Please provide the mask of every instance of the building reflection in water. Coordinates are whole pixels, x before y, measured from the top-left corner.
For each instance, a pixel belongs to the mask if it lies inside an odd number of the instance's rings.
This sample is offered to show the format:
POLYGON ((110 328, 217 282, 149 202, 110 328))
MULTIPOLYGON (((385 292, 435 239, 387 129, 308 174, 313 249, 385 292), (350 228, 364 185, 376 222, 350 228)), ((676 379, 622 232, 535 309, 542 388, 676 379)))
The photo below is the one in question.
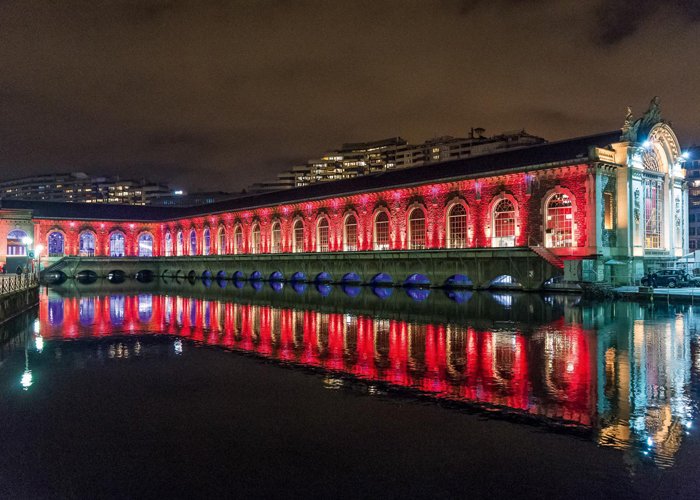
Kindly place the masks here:
MULTIPOLYGON (((497 411, 526 414, 546 422, 591 431, 601 445, 633 450, 637 457, 648 457, 661 466, 669 466, 693 423, 692 385, 700 372, 700 351, 692 307, 660 309, 619 302, 588 306, 572 305, 573 298, 544 298, 545 309, 528 306, 528 314, 536 310, 544 317, 540 324, 492 321, 488 328, 477 322, 408 321, 397 318, 302 309, 170 295, 137 294, 71 297, 44 296, 40 308, 42 339, 105 337, 113 335, 163 333, 175 336, 174 354, 183 354, 183 339, 251 352, 282 361, 324 368, 336 374, 328 376, 329 388, 336 387, 343 374, 429 393, 437 397, 478 405, 497 411)), ((125 358, 135 353, 127 344, 118 342, 110 347, 109 358, 125 358)), ((515 307, 512 295, 499 294, 488 299, 506 310, 515 307)))

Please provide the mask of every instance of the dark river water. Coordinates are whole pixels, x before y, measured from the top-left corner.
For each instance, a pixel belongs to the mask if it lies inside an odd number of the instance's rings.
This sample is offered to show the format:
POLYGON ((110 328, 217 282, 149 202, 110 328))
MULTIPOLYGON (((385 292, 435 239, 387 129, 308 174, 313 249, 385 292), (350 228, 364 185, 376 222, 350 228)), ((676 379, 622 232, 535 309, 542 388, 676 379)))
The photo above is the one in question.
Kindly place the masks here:
POLYGON ((201 496, 354 497, 564 497, 700 498, 700 444, 697 421, 700 396, 700 336, 696 328, 700 310, 690 305, 619 302, 583 303, 577 296, 346 287, 196 282, 178 283, 70 285, 42 291, 39 308, 1 327, 0 386, 3 453, 0 462, 0 496, 4 498, 201 496))

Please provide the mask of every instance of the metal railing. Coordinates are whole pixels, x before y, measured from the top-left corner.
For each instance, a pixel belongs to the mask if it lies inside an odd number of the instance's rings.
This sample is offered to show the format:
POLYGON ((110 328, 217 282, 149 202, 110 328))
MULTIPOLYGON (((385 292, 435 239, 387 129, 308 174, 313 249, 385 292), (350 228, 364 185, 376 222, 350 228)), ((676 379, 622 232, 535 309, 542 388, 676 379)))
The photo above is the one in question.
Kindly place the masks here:
POLYGON ((38 276, 34 273, 25 273, 27 274, 16 275, 12 274, 8 275, 0 275, 0 295, 3 295, 31 288, 38 285, 38 276))

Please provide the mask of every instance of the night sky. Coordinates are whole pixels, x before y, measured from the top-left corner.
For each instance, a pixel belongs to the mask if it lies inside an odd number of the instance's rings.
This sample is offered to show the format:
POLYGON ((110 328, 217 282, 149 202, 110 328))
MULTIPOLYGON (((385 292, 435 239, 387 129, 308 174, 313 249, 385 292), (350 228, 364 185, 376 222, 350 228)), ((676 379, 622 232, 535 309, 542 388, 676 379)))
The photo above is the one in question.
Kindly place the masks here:
POLYGON ((552 140, 616 129, 622 126, 627 104, 638 117, 655 94, 661 96, 662 112, 672 123, 683 144, 700 143, 700 65, 700 0, 551 0, 324 1, 237 2, 218 0, 47 1, 0 0, 0 165, 4 179, 39 173, 78 171, 166 181, 189 190, 238 190, 254 182, 274 178, 278 172, 347 142, 371 140, 399 135, 414 143, 439 135, 465 136, 471 127, 485 127, 488 135, 520 128, 552 140))

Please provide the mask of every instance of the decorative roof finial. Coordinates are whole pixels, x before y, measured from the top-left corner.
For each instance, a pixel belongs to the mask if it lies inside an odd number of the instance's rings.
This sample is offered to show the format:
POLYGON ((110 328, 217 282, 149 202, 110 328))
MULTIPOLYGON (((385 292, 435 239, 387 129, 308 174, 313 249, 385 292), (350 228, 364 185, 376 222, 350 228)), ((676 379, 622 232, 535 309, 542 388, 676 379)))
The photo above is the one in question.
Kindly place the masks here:
POLYGON ((651 101, 648 109, 641 118, 634 120, 630 107, 627 107, 627 112, 622 130, 621 141, 637 142, 646 138, 653 127, 657 124, 663 121, 661 117, 660 106, 660 98, 656 95, 651 101))
POLYGON ((622 133, 621 140, 623 141, 636 142, 637 138, 637 129, 638 129, 640 120, 635 121, 632 112, 631 107, 628 106, 623 127, 622 128, 622 133))

